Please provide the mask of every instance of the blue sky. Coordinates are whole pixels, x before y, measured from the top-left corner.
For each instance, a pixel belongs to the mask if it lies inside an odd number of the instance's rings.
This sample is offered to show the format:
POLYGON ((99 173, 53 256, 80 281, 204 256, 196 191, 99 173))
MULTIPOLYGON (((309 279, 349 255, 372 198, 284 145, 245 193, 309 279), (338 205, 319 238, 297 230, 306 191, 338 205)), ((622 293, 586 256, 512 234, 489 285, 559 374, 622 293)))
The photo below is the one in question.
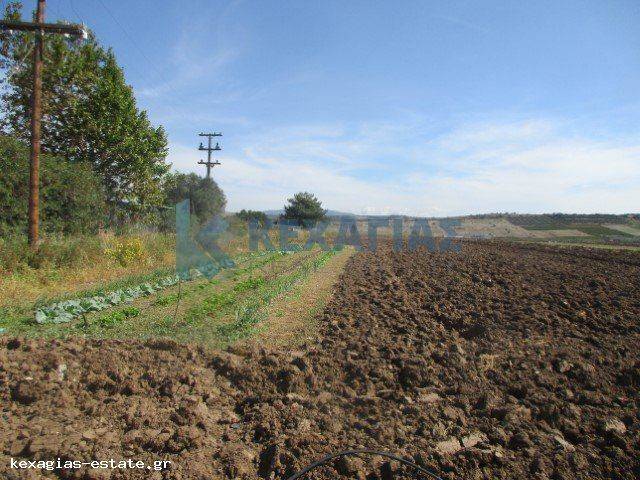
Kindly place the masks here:
POLYGON ((170 144, 169 159, 177 171, 199 171, 198 131, 223 131, 221 160, 213 175, 228 195, 228 210, 280 208, 287 197, 302 189, 316 193, 328 208, 359 213, 400 213, 437 216, 498 211, 539 212, 631 212, 640 210, 640 2, 635 1, 580 1, 356 1, 78 0, 48 0, 47 19, 65 18, 86 23, 105 45, 113 47, 140 104, 155 123, 166 126, 170 144))

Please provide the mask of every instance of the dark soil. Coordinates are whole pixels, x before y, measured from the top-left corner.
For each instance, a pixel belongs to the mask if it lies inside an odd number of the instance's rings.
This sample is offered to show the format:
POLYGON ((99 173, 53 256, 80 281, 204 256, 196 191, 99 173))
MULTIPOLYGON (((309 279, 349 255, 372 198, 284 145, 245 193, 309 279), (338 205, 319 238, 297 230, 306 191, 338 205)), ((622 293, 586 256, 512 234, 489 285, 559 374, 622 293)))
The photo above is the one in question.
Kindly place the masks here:
MULTIPOLYGON (((601 479, 640 479, 640 256, 630 253, 494 244, 465 245, 462 253, 431 254, 424 252, 358 254, 350 260, 333 299, 321 316, 318 340, 295 351, 272 350, 251 346, 237 346, 226 352, 210 352, 161 340, 144 342, 67 340, 59 341, 4 339, 0 344, 0 395, 2 422, 0 433, 0 475, 4 478, 282 479, 326 454, 350 448, 379 449, 404 456, 448 479, 601 479), (9 468, 9 458, 97 460, 109 459, 171 460, 171 468, 161 472, 137 470, 90 470, 22 471, 9 468)), ((308 479, 365 479, 420 478, 380 457, 347 458, 310 473, 308 479)))

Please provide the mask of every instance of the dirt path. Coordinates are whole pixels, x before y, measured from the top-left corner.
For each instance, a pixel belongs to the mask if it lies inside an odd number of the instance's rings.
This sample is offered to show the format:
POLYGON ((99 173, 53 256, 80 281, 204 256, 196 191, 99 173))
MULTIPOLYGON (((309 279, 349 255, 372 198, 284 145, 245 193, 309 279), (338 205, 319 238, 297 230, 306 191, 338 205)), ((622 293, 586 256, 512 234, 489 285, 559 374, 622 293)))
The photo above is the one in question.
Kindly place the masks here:
MULTIPOLYGON (((348 448, 375 448, 406 456, 450 479, 577 478, 634 479, 640 477, 640 256, 626 252, 559 252, 549 247, 479 244, 466 246, 461 254, 393 253, 361 253, 350 258, 330 303, 319 317, 319 339, 293 349, 239 345, 226 352, 210 352, 169 342, 2 340, 0 347, 0 396, 4 424, 0 432, 0 470, 5 478, 151 478, 155 479, 284 478, 325 454, 348 448), (9 468, 9 456, 25 459, 104 459, 171 460, 171 469, 161 472, 122 470, 105 471, 71 470, 29 475, 9 468)), ((369 458, 343 461, 312 473, 308 479, 373 479, 412 478, 395 464, 369 458)))
POLYGON ((351 248, 336 253, 323 268, 315 272, 293 290, 272 301, 267 312, 267 317, 262 326, 262 331, 256 338, 249 341, 259 344, 267 344, 274 347, 291 348, 307 341, 313 340, 317 332, 317 318, 330 297, 346 263, 354 252, 351 248))

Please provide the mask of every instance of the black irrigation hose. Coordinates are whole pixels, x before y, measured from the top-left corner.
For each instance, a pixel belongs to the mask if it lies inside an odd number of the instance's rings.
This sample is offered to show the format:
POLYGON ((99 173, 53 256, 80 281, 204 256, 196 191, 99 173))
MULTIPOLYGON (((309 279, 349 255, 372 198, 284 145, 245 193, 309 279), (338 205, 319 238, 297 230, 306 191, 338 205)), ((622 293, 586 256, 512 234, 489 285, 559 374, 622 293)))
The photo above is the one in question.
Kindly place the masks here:
POLYGON ((286 480, 295 480, 301 478, 312 470, 326 464, 330 461, 343 456, 355 456, 363 454, 376 455, 389 458, 411 467, 437 480, 444 480, 434 473, 408 460, 393 454, 379 451, 369 450, 348 450, 329 455, 313 463, 307 467, 291 476, 286 480))

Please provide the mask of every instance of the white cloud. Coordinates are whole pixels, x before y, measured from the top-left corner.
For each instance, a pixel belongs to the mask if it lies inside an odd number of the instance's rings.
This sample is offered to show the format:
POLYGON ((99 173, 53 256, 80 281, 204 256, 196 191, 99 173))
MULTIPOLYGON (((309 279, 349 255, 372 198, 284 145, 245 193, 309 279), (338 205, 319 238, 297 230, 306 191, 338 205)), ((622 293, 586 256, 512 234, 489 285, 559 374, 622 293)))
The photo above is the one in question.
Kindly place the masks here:
POLYGON ((212 18, 208 15, 197 19, 189 19, 189 23, 183 25, 178 40, 172 48, 168 60, 170 67, 163 76, 163 81, 159 84, 139 89, 140 96, 156 99, 162 97, 166 101, 182 89, 201 84, 203 79, 209 79, 209 86, 215 82, 225 66, 238 57, 242 50, 243 44, 240 38, 234 37, 233 40, 226 38, 220 28, 212 30, 211 25, 212 18))
POLYGON ((221 49, 207 56, 195 58, 193 54, 189 52, 187 47, 181 47, 180 53, 177 53, 174 62, 173 74, 170 78, 159 84, 154 86, 139 89, 140 95, 144 97, 157 98, 179 90, 200 81, 204 78, 211 77, 226 64, 232 60, 238 55, 238 51, 234 49, 221 49))
MULTIPOLYGON (((628 212, 637 210, 640 203, 640 142, 617 139, 594 139, 567 134, 566 122, 536 118, 505 122, 482 123, 454 128, 445 134, 429 136, 428 122, 414 118, 394 122, 349 126, 313 125, 282 128, 248 137, 242 155, 221 155, 222 166, 214 170, 215 177, 227 194, 230 210, 279 208, 295 191, 308 190, 316 194, 328 208, 357 213, 397 213, 440 216, 501 211, 539 212, 628 212)), ((197 171, 197 151, 190 147, 172 145, 170 159, 178 170, 197 171)))
POLYGON ((529 119, 507 123, 485 123, 465 126, 455 130, 440 139, 440 143, 443 148, 454 151, 461 151, 471 149, 476 150, 481 147, 497 146, 504 147, 521 144, 523 142, 539 141, 549 136, 559 126, 554 122, 541 119, 529 119))

